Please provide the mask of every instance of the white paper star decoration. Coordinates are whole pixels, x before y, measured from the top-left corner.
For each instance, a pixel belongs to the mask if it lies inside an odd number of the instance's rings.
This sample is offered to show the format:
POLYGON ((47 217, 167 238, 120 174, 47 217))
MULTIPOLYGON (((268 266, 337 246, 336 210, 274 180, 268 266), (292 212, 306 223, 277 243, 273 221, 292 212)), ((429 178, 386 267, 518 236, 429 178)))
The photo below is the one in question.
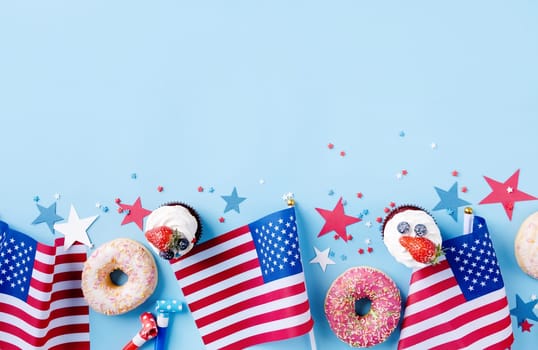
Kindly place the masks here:
POLYGON ((81 219, 78 215, 73 205, 71 205, 69 216, 67 222, 63 223, 57 223, 54 225, 54 229, 65 236, 64 246, 64 250, 66 250, 72 246, 76 241, 82 243, 91 248, 93 245, 90 240, 86 231, 93 223, 98 217, 98 215, 84 218, 81 219))
POLYGON ((319 263, 320 266, 324 273, 326 271, 326 267, 331 264, 335 264, 335 262, 329 258, 329 256, 330 248, 324 249, 326 250, 321 251, 315 247, 314 248, 316 255, 316 257, 311 260, 310 263, 319 263))

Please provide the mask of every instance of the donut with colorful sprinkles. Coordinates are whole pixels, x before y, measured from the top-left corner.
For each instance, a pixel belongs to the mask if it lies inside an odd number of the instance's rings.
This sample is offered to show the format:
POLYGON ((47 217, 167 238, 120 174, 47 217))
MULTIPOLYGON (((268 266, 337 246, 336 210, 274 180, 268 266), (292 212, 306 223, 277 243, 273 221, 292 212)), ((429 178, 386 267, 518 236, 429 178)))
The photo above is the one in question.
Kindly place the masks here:
POLYGON ((140 243, 134 240, 126 238, 118 238, 100 246, 90 255, 84 264, 82 275, 82 292, 90 307, 94 310, 106 315, 116 315, 125 313, 137 307, 147 300, 154 291, 158 280, 158 274, 156 264, 151 252, 140 243), (112 279, 112 274, 119 270, 128 278, 124 283, 118 284, 112 279))
POLYGON ((327 293, 324 305, 325 313, 330 327, 339 339, 353 347, 370 347, 385 341, 397 326, 400 319, 401 309, 401 298, 399 290, 391 278, 381 271, 369 266, 351 267, 335 279, 327 293), (365 300, 370 302, 370 309, 362 315, 356 311, 356 302, 365 300))

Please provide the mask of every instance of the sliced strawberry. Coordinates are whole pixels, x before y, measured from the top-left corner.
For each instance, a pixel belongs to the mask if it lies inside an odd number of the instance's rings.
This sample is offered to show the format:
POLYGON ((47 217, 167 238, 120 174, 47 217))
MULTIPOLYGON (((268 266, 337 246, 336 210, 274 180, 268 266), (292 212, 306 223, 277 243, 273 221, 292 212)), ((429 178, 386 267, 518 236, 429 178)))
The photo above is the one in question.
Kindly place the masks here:
POLYGON ((430 240, 424 237, 401 236, 399 240, 400 244, 408 251, 415 261, 426 264, 436 264, 438 259, 443 253, 440 245, 436 245, 430 240))
POLYGON ((173 231, 170 227, 166 226, 159 226, 151 229, 145 232, 145 236, 148 241, 154 246, 160 250, 166 250, 169 245, 173 235, 173 231))

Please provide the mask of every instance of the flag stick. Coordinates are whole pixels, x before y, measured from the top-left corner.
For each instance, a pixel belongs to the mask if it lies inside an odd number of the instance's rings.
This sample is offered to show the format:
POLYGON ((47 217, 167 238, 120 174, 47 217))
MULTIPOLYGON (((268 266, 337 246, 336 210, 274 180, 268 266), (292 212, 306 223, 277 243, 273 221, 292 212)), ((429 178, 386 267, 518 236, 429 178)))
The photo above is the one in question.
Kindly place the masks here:
POLYGON ((311 350, 317 350, 317 348, 315 340, 314 332, 314 328, 312 328, 309 333, 310 344, 311 346, 311 350))
POLYGON ((473 209, 470 207, 466 207, 464 210, 463 232, 463 234, 468 234, 472 233, 473 229, 473 218, 474 220, 473 209))

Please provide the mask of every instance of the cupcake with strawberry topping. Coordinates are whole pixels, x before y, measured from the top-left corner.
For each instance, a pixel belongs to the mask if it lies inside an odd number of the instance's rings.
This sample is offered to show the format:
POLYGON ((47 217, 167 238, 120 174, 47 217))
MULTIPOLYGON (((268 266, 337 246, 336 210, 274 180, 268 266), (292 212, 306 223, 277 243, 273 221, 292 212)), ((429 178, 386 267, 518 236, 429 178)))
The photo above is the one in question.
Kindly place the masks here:
POLYGON ((385 219, 382 226, 383 241, 392 256, 399 262, 410 268, 420 268, 432 264, 436 264, 440 256, 443 255, 442 246, 442 237, 439 229, 433 217, 423 209, 417 206, 411 205, 405 205, 396 208, 389 213, 385 219))
POLYGON ((162 258, 169 260, 183 256, 189 252, 200 239, 202 230, 201 223, 198 213, 191 207, 183 203, 173 202, 164 205, 154 210, 147 218, 145 236, 153 249, 162 258))

